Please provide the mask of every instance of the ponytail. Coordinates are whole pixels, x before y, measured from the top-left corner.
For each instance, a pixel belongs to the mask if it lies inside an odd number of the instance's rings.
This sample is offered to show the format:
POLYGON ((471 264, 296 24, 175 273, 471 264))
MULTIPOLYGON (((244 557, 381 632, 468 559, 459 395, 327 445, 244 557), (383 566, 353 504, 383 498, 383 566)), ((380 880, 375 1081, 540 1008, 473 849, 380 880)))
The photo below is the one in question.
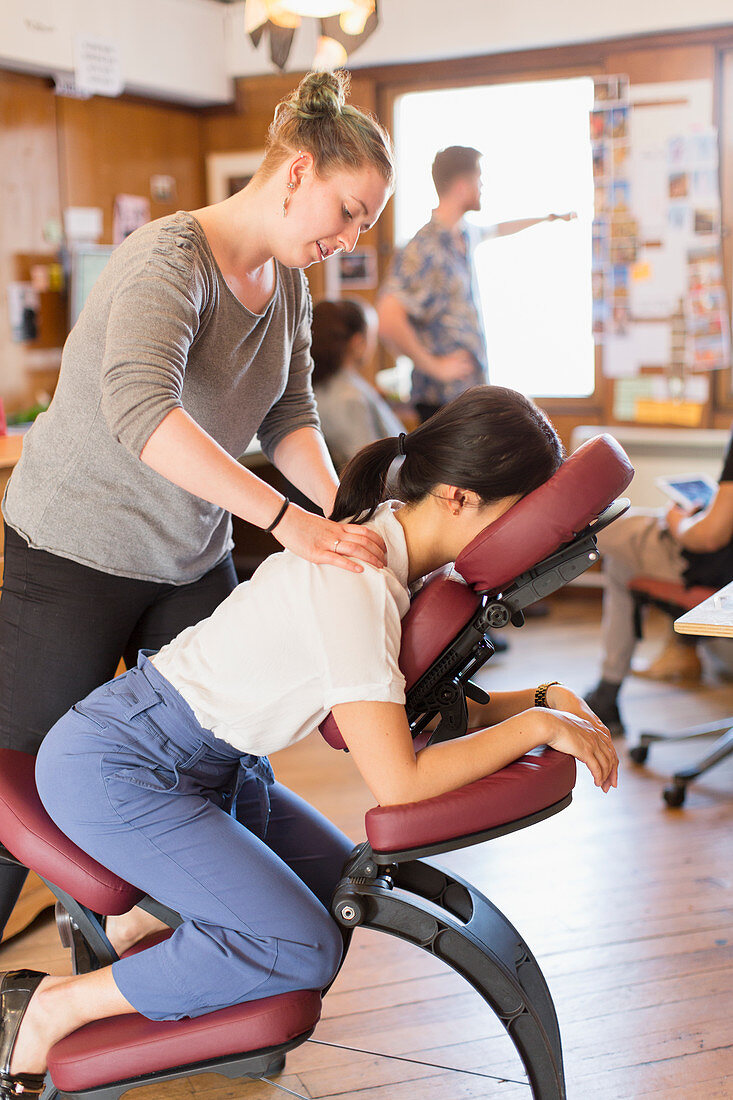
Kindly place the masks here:
POLYGON ((480 386, 467 391, 441 409, 410 434, 382 439, 363 448, 344 468, 331 519, 338 522, 353 520, 366 522, 387 495, 387 482, 391 464, 401 455, 405 455, 396 480, 396 496, 407 504, 418 502, 441 483, 475 492, 484 505, 514 495, 524 496, 548 479, 561 464, 564 452, 556 431, 542 411, 530 400, 516 391, 499 386, 480 386))
POLYGON ((379 505, 387 497, 387 479, 391 465, 400 453, 400 437, 387 437, 364 447, 353 457, 344 469, 331 516, 331 520, 338 522, 350 521, 355 518, 362 523, 369 520, 379 505))

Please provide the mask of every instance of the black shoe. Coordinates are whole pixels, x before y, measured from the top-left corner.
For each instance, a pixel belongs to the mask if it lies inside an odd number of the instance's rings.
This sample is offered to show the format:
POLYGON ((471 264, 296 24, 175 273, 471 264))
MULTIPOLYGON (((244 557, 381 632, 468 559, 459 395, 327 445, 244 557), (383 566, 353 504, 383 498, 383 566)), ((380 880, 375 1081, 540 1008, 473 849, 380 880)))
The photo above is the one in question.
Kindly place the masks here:
POLYGON ((17 1100, 18 1096, 39 1097, 45 1088, 45 1074, 13 1074, 9 1072, 12 1056, 19 1029, 29 1003, 39 984, 47 976, 45 973, 22 969, 6 972, 0 976, 0 1100, 17 1100))
POLYGON ((585 701, 598 718, 607 726, 612 737, 625 737, 626 733, 616 701, 610 703, 596 687, 585 696, 585 701))

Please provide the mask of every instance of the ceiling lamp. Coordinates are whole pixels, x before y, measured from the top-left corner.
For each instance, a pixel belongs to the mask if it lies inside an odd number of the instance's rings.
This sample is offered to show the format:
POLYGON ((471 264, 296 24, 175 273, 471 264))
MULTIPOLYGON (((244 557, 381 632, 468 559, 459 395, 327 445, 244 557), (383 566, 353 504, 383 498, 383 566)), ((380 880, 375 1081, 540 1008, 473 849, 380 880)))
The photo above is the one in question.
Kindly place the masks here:
POLYGON ((320 34, 317 53, 313 63, 313 68, 332 69, 342 66, 350 55, 371 35, 378 22, 377 0, 245 0, 245 29, 256 48, 267 29, 271 61, 281 70, 285 68, 295 33, 303 18, 317 18, 320 23, 320 34))

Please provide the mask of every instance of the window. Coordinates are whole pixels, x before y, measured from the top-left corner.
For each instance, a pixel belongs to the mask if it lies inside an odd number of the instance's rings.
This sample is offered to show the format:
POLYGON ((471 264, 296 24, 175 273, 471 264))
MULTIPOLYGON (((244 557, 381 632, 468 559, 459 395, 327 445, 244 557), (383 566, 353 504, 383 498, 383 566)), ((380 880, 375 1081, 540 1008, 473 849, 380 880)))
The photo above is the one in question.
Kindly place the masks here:
POLYGON ((543 223, 517 234, 483 242, 476 251, 476 273, 486 332, 491 382, 511 386, 535 397, 580 397, 594 392, 594 348, 591 329, 591 229, 593 213, 592 163, 588 119, 593 100, 593 80, 580 78, 411 93, 401 96, 395 104, 395 139, 397 155, 397 188, 395 198, 395 246, 403 245, 429 217, 436 200, 429 171, 436 151, 449 145, 467 145, 482 150, 483 190, 482 211, 467 217, 482 225, 572 211, 578 214, 576 221, 543 223))

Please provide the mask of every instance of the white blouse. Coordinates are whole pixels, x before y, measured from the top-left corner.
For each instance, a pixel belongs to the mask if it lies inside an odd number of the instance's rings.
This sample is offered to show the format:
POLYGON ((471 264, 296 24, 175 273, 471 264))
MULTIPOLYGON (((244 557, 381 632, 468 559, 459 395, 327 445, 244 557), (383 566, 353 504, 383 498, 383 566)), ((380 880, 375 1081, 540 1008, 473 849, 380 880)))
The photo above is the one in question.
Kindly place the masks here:
POLYGON ((318 727, 335 704, 360 701, 405 702, 405 681, 398 664, 401 636, 401 620, 409 606, 407 549, 403 529, 395 515, 401 504, 392 500, 381 505, 366 526, 380 533, 387 546, 387 566, 381 570, 365 564, 362 573, 352 573, 331 565, 311 563, 286 550, 267 558, 249 581, 240 584, 210 617, 185 630, 152 658, 155 667, 174 686, 191 707, 201 725, 245 754, 264 755, 296 742, 318 727))

